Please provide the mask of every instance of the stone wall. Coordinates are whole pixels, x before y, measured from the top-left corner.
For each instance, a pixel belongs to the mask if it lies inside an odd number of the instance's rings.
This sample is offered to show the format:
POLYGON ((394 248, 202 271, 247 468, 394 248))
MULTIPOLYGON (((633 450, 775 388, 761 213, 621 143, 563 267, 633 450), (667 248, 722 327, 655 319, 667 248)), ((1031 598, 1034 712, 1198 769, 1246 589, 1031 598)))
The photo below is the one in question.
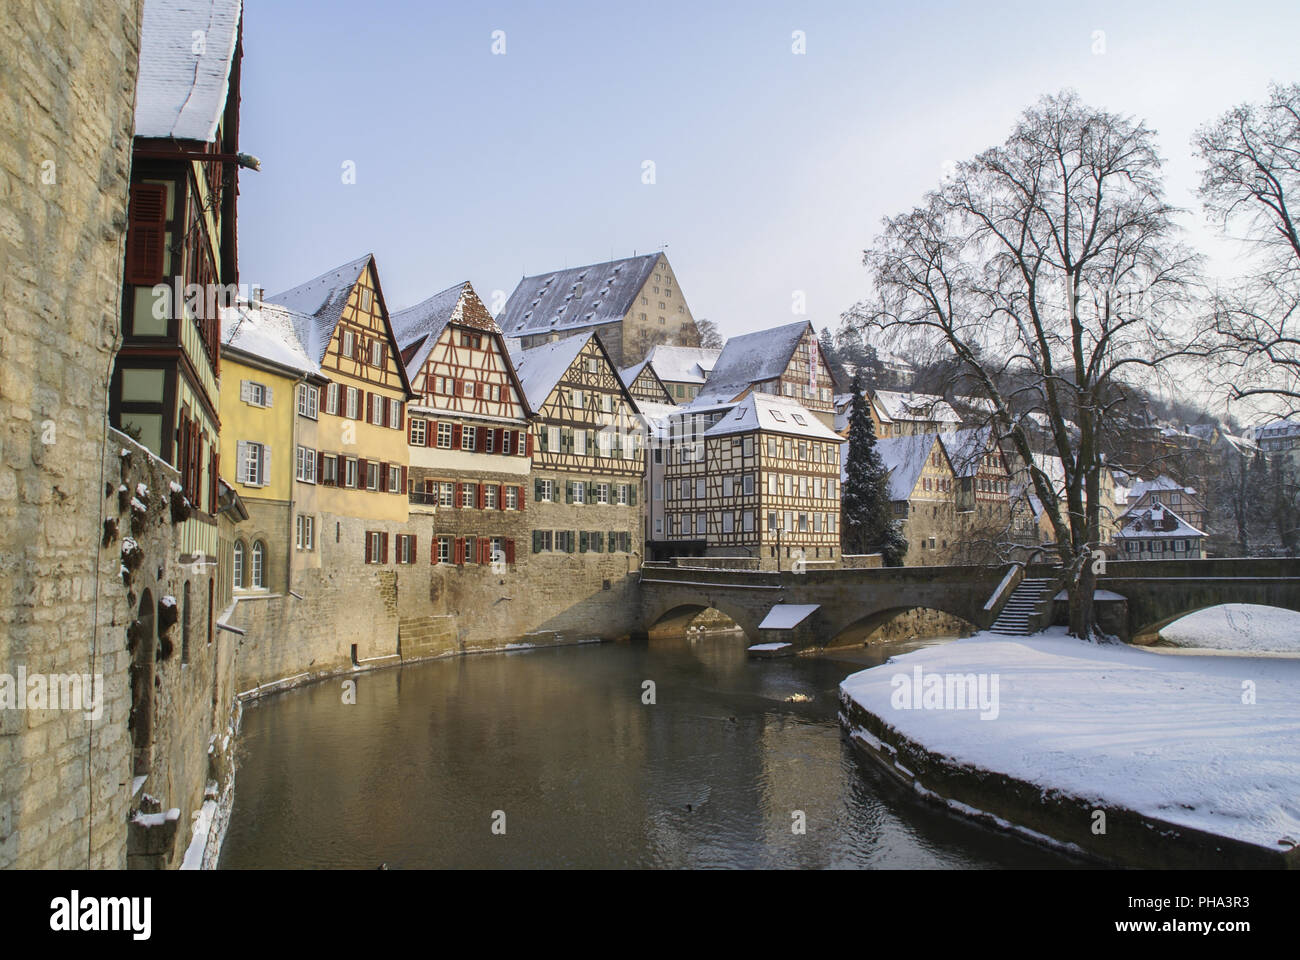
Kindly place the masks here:
POLYGON ((101 595, 122 590, 115 562, 99 554, 108 379, 118 327, 140 11, 139 0, 105 0, 95 4, 65 0, 7 0, 0 31, 0 263, 0 295, 6 307, 0 334, 0 673, 105 674, 108 705, 99 721, 87 720, 81 711, 0 709, 0 868, 125 866, 127 794, 122 794, 124 717, 120 634, 112 641, 89 625, 107 620, 101 595))

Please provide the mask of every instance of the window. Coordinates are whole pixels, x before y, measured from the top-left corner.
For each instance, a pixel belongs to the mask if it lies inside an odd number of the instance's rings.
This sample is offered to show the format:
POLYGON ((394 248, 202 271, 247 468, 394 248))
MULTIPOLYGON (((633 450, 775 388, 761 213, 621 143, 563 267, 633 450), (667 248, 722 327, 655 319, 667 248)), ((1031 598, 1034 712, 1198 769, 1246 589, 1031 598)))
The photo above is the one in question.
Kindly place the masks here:
POLYGON ((696 513, 696 534, 700 536, 704 536, 706 529, 706 521, 704 513, 696 513))
POLYGON ((745 474, 743 478, 743 494, 747 496, 754 494, 754 474, 745 474))
POLYGON ((600 483, 596 485, 596 502, 599 504, 609 504, 609 483, 600 483))
POLYGON ((326 393, 326 402, 325 409, 328 414, 335 415, 339 414, 339 385, 336 383, 331 383, 327 386, 326 393))
POLYGON ((554 498, 554 481, 549 479, 537 479, 535 487, 535 499, 542 502, 553 502, 554 498))
POLYGON ((515 486, 507 486, 505 489, 505 509, 518 509, 519 505, 519 500, 520 488, 515 486))
POLYGON ((265 571, 266 547, 261 540, 254 542, 251 558, 252 585, 253 589, 266 589, 265 571))
POLYGON ((342 346, 342 356, 349 358, 353 358, 355 350, 355 334, 351 331, 345 330, 343 334, 341 346, 342 346))
POLYGON ((389 401, 389 413, 388 426, 392 428, 399 429, 403 426, 402 406, 400 401, 390 398, 389 401))
POLYGON ((488 453, 493 453, 495 444, 494 443, 496 431, 491 429, 485 429, 484 434, 484 451, 488 453))
POLYGON ((572 494, 572 502, 581 504, 585 503, 586 495, 586 483, 582 481, 574 481, 571 486, 572 494))
POLYGON ((366 465, 366 489, 377 492, 378 488, 379 463, 368 461, 366 465))
POLYGON ((377 394, 371 394, 371 401, 370 422, 376 425, 384 426, 385 398, 377 394))
POLYGON ((478 551, 478 538, 471 536, 464 537, 464 552, 463 563, 473 564, 478 562, 477 549, 478 551))
POLYGON ((620 505, 627 505, 629 501, 628 496, 628 486, 625 484, 620 484, 617 488, 617 503, 620 505))
POLYGON ((722 533, 730 533, 734 532, 734 514, 730 511, 725 511, 722 515, 722 533))
POLYGON ((388 467, 388 492, 393 493, 401 493, 401 466, 391 463, 388 467))
POLYGON ((438 484, 439 496, 438 505, 442 507, 454 508, 454 493, 455 485, 451 482, 442 482, 438 484))
POLYGON ((448 536, 439 536, 437 539, 437 563, 450 563, 452 560, 452 538, 448 536))
POLYGON ((356 388, 348 386, 346 396, 346 405, 345 416, 351 419, 359 419, 359 392, 356 388))
POLYGON ((379 340, 373 340, 370 344, 370 365, 377 367, 383 366, 383 360, 384 346, 379 340))
POLYGON ((317 455, 315 451, 303 446, 299 445, 296 452, 296 479, 302 482, 311 483, 316 483, 317 455))
POLYGON ((319 387, 306 384, 300 384, 298 395, 298 415, 313 419, 318 419, 319 397, 319 387))
POLYGON ((477 505, 477 485, 470 483, 461 484, 461 508, 475 508, 477 505))
POLYGON ((365 564, 387 564, 387 534, 379 531, 367 531, 365 535, 365 564))
POLYGON ((477 428, 473 426, 462 426, 461 433, 461 450, 473 451, 475 447, 477 428))
POLYGON ((314 550, 314 517, 299 514, 296 518, 296 549, 301 550, 314 550))
POLYGON ((700 477, 695 479, 695 499, 703 500, 706 496, 706 481, 704 477, 700 477))
POLYGON ((484 495, 484 506, 488 509, 498 509, 498 495, 499 487, 495 484, 486 484, 483 489, 484 495))
POLYGON ((345 459, 345 486, 349 488, 356 488, 358 484, 358 460, 351 458, 345 459))
POLYGON ((251 405, 261 407, 268 407, 272 406, 273 389, 256 381, 241 381, 241 400, 251 405))
POLYGON ((324 485, 338 486, 338 457, 335 455, 327 455, 322 458, 322 467, 319 482, 324 485))
POLYGON ((410 422, 410 441, 413 446, 427 446, 427 421, 423 419, 417 419, 413 418, 410 422))
POLYGON ((397 564, 413 564, 415 561, 415 546, 416 536, 408 534, 398 534, 396 540, 396 555, 395 559, 397 564))
POLYGON ((371 310, 373 299, 373 292, 368 288, 363 287, 360 292, 359 298, 360 306, 360 310, 367 313, 371 310))
POLYGON ((245 547, 242 540, 236 540, 233 552, 233 587, 237 589, 243 589, 245 585, 245 547))
POLYGON ((436 443, 438 448, 445 449, 450 449, 452 446, 453 434, 453 428, 451 423, 445 422, 440 422, 437 426, 437 436, 436 443))

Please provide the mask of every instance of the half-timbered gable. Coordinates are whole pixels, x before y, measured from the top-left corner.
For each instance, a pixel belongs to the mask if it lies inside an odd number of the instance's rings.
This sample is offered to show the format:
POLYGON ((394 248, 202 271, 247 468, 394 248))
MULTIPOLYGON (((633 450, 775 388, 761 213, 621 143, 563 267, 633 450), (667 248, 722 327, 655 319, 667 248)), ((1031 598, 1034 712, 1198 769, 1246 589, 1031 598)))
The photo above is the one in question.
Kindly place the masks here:
POLYGON ((674 403, 682 405, 692 402, 701 391, 721 352, 719 349, 661 344, 652 348, 646 357, 648 363, 669 393, 674 403))
POLYGON ((793 399, 815 413, 824 425, 833 427, 835 382, 810 322, 801 321, 783 326, 732 338, 726 343, 696 401, 704 404, 737 402, 750 391, 793 399))
POLYGON ((620 371, 620 376, 629 392, 638 403, 671 404, 675 402, 666 386, 659 378, 647 359, 620 371))
MULTIPOLYGON (((319 398, 315 482, 319 487, 317 499, 323 513, 395 521, 407 519, 407 482, 406 403, 413 397, 384 300, 373 255, 369 254, 266 300, 287 308, 296 319, 299 339, 328 382, 319 398)), ((308 451, 294 451, 295 461, 308 459, 308 451)))
POLYGON ((528 402, 538 415, 533 424, 532 473, 535 508, 533 553, 600 553, 611 552, 641 554, 643 547, 641 511, 644 445, 638 408, 597 334, 587 334, 519 351, 513 359, 528 402))
POLYGON ((410 453, 411 513, 435 516, 430 555, 433 563, 470 564, 490 562, 497 551, 499 562, 514 564, 516 551, 528 534, 526 511, 530 497, 528 418, 531 412, 498 326, 467 281, 393 315, 393 322, 416 399, 411 406, 407 430, 410 453))
POLYGON ((218 552, 216 514, 219 494, 220 463, 218 394, 220 309, 238 284, 235 232, 242 8, 240 0, 202 0, 182 6, 149 1, 143 8, 121 314, 122 341, 110 385, 109 421, 178 469, 185 496, 193 510, 179 533, 186 562, 214 563, 218 552), (203 31, 205 44, 195 48, 193 33, 203 31))
POLYGON ((714 406, 695 404, 669 417, 663 488, 666 540, 681 545, 684 552, 755 558, 763 568, 785 568, 804 563, 834 564, 839 556, 840 470, 840 438, 807 408, 790 399, 750 391, 739 403, 714 406))
POLYGON ((617 365, 626 366, 643 359, 654 345, 668 343, 698 347, 700 333, 665 255, 657 253, 523 277, 496 319, 507 336, 519 339, 524 350, 570 336, 597 333, 617 365))

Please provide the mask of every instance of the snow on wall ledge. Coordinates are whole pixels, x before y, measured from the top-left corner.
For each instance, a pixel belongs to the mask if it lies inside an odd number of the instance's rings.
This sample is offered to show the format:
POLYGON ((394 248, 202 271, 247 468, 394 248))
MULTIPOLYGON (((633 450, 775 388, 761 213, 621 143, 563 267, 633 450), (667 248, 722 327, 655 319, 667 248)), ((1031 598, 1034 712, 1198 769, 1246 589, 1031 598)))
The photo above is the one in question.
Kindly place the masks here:
POLYGON ((1300 680, 1300 661, 1166 656, 1124 646, 1086 644, 1057 629, 1021 640, 986 634, 912 652, 846 678, 840 688, 841 720, 861 746, 895 776, 952 809, 1109 863, 1145 866, 1300 866, 1300 701, 1292 694, 1300 680), (947 676, 984 679, 985 708, 963 708, 948 690, 947 676), (932 674, 945 679, 936 689, 925 680, 932 674), (905 702, 918 690, 917 707, 905 702))

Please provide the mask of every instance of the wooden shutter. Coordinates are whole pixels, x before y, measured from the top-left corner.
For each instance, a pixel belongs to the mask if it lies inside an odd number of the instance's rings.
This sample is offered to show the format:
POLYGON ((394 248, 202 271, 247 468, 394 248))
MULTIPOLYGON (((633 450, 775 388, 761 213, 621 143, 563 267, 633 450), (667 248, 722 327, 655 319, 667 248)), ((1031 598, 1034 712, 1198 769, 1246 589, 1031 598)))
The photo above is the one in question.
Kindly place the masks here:
MULTIPOLYGON (((519 448, 530 458, 533 454, 534 437, 531 432, 526 435, 526 442, 520 442, 519 448)), ((522 441, 524 440, 524 435, 521 433, 516 435, 522 441)))
POLYGON ((505 560, 507 564, 513 565, 515 562, 515 541, 512 539, 505 539, 504 544, 505 560))
POLYGON ((533 530, 533 553, 537 553, 541 552, 542 531, 538 530, 533 530))
POLYGON ((325 475, 324 470, 324 462, 325 456, 323 451, 316 451, 316 467, 315 476, 318 484, 323 484, 325 475))
POLYGON ((381 563, 387 564, 388 560, 388 542, 389 536, 387 532, 383 532, 381 535, 381 563))
POLYGON ((451 448, 457 450, 461 448, 461 437, 462 425, 458 423, 452 425, 452 435, 451 448))
POLYGON ((372 546, 373 540, 371 531, 367 531, 365 534, 365 563, 369 564, 373 562, 372 551, 372 546))
POLYGON ((236 454, 237 462, 236 479, 238 482, 248 484, 250 480, 248 473, 247 464, 248 442, 240 440, 236 442, 236 454))
POLYGON ((438 550, 439 548, 439 538, 435 536, 431 538, 431 565, 435 565, 439 564, 438 550))
POLYGON ((388 483, 389 465, 381 461, 378 468, 378 481, 377 490, 380 492, 386 492, 388 489, 388 483))
POLYGON ((407 536, 408 544, 408 550, 405 562, 414 564, 417 553, 417 535, 412 534, 407 536))
POLYGON ((167 210, 167 188, 164 184, 134 183, 130 189, 127 241, 125 264, 125 281, 130 284, 151 286, 163 280, 167 210))
POLYGON ((481 428, 476 431, 475 442, 475 446, 476 452, 486 452, 486 445, 488 429, 481 428))
POLYGON ((358 476, 357 489, 362 490, 368 490, 367 476, 368 474, 368 461, 365 459, 358 458, 358 476))
POLYGON ((454 562, 458 565, 463 565, 465 561, 465 541, 463 537, 459 537, 455 539, 454 550, 454 562))
POLYGON ((534 492, 536 500, 540 501, 542 497, 542 482, 541 478, 535 478, 534 485, 534 492))
POLYGON ((240 380, 240 398, 242 402, 251 404, 252 400, 252 382, 248 380, 240 380))
POLYGON ((460 509, 462 502, 462 484, 458 482, 454 484, 454 497, 453 508, 460 509))
POLYGON ((639 484, 634 483, 629 485, 629 501, 630 505, 637 505, 638 501, 638 488, 639 484))
POLYGON ((487 484, 481 483, 477 485, 477 508, 480 510, 485 509, 486 503, 486 492, 487 484))
POLYGON ((271 448, 267 445, 262 445, 260 486, 268 486, 270 483, 271 469, 271 448))
POLYGON ((518 509, 522 511, 526 508, 526 486, 520 485, 518 488, 518 509))
POLYGON ((498 484, 498 509, 502 511, 506 510, 506 500, 505 495, 506 489, 506 485, 502 484, 498 484))
POLYGON ((399 490, 399 494, 404 495, 407 493, 408 487, 408 467, 404 465, 398 468, 400 471, 399 490))

